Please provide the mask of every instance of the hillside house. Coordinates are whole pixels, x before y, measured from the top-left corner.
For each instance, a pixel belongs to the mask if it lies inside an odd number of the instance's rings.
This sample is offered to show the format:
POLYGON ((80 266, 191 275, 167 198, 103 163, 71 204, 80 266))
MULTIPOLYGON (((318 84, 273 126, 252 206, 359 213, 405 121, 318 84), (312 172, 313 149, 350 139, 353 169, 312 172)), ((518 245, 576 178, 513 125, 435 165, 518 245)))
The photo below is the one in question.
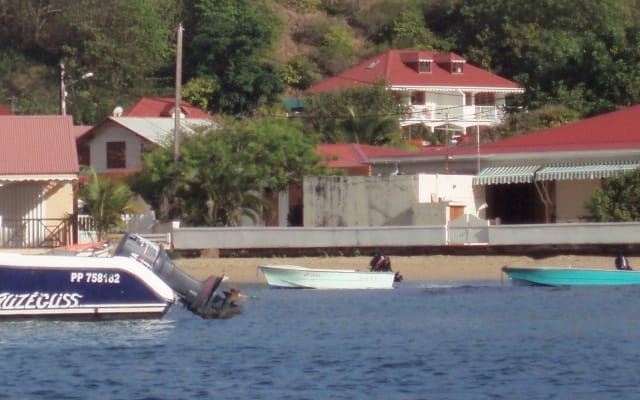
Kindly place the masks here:
POLYGON ((391 50, 365 60, 356 66, 311 87, 306 93, 316 93, 384 82, 397 98, 400 105, 405 112, 400 119, 400 124, 408 132, 417 127, 424 131, 439 132, 445 135, 448 143, 463 141, 467 138, 475 138, 475 133, 478 128, 488 127, 503 120, 507 96, 523 94, 525 89, 516 83, 468 63, 466 59, 452 52, 441 53, 433 51, 419 50, 391 50))
MULTIPOLYGON (((106 173, 111 174, 127 173, 140 169, 142 161, 142 153, 156 146, 164 146, 173 143, 175 127, 175 103, 173 99, 156 99, 144 98, 124 112, 116 106, 114 114, 99 124, 85 132, 77 138, 78 158, 81 165, 92 166, 97 173, 102 174, 106 173)), ((183 134, 188 134, 196 132, 205 132, 210 129, 218 129, 219 125, 205 112, 181 101, 180 125, 183 134)))

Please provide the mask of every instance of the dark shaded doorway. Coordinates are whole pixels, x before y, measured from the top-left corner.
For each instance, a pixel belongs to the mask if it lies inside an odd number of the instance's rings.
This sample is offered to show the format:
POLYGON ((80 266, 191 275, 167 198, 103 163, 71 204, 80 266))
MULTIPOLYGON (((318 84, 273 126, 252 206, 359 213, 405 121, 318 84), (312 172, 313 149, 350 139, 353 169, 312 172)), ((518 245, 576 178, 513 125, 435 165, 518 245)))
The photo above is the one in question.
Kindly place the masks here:
POLYGON ((540 210, 542 205, 539 200, 539 196, 533 184, 525 183, 527 184, 514 184, 492 185, 488 186, 486 192, 486 200, 488 205, 487 214, 487 218, 503 224, 523 224, 544 222, 540 220, 540 210))

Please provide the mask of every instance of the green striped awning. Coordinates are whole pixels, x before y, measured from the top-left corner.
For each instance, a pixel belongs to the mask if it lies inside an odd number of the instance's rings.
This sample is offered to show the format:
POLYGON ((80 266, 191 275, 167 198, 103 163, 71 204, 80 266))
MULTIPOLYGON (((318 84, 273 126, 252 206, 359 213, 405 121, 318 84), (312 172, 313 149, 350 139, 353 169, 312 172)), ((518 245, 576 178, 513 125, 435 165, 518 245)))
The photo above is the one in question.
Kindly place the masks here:
POLYGON ((473 178, 473 185, 479 185, 505 184, 522 183, 531 183, 536 172, 540 167, 540 165, 521 165, 519 166, 501 166, 489 167, 482 170, 473 178))
POLYGON ((556 180, 583 180, 608 178, 640 167, 640 161, 628 161, 626 162, 619 162, 588 164, 570 164, 546 166, 535 173, 535 181, 556 180))

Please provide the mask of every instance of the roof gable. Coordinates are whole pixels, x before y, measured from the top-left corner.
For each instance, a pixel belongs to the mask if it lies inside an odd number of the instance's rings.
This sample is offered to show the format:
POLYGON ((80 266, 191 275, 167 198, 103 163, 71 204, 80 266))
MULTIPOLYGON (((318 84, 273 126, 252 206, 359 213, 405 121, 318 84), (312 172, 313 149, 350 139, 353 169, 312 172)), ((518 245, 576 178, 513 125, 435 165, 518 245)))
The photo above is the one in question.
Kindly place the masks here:
POLYGON ((0 116, 0 175, 42 175, 77 174, 79 169, 71 116, 47 115, 40 116, 0 116))
POLYGON ((462 57, 454 53, 440 53, 432 51, 404 50, 392 50, 372 57, 351 68, 308 89, 306 93, 314 93, 337 89, 359 86, 367 86, 381 82, 398 89, 405 88, 424 88, 424 90, 482 90, 521 93, 525 90, 516 83, 470 64, 462 57), (420 71, 414 64, 421 61, 430 63, 430 71, 425 73, 420 71), (451 63, 465 63, 464 70, 460 73, 454 73, 450 67, 451 63))
MULTIPOLYGON (((124 112, 121 116, 130 117, 167 117, 172 118, 174 113, 175 105, 175 98, 142 98, 135 104, 124 112)), ((182 101, 180 103, 180 108, 184 117, 188 119, 207 119, 214 120, 211 116, 202 110, 189 104, 188 102, 182 101)))

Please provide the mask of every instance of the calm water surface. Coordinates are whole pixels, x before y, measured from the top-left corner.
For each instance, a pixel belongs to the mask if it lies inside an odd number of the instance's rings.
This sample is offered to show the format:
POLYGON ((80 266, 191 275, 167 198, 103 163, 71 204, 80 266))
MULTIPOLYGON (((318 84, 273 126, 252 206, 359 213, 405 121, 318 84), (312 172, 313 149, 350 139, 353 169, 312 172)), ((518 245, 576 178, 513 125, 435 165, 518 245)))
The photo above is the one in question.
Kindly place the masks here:
POLYGON ((202 320, 176 305, 162 320, 140 321, 75 322, 16 321, 0 323, 0 374, 2 381, 1 399, 421 399, 638 399, 640 375, 640 287, 561 288, 513 287, 508 282, 432 283, 401 283, 394 291, 343 291, 271 290, 259 285, 242 288, 249 297, 244 315, 230 320, 202 320))

